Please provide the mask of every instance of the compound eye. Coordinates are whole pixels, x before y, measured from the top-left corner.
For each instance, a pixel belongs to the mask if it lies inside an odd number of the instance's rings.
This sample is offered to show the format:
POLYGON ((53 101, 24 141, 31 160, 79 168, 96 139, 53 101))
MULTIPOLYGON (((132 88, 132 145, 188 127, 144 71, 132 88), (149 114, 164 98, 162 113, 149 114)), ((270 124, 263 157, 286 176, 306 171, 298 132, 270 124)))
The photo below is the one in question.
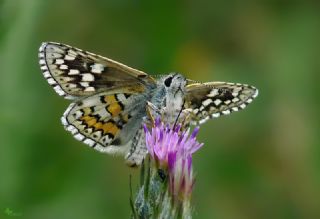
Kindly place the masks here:
POLYGON ((170 86, 172 82, 173 77, 171 76, 169 77, 166 79, 165 79, 164 83, 166 87, 170 87, 170 86))

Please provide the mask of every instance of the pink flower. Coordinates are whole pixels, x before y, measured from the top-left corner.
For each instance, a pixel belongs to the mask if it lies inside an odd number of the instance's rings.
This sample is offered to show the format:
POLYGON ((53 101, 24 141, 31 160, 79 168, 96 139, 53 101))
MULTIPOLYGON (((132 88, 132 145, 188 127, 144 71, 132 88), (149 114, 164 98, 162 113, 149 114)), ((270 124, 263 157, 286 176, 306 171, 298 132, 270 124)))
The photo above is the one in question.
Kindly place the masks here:
POLYGON ((155 126, 151 128, 151 132, 144 124, 144 128, 146 136, 146 143, 149 154, 156 162, 159 167, 168 170, 169 189, 174 198, 183 198, 190 197, 194 183, 194 180, 192 168, 192 154, 202 147, 204 143, 200 143, 195 139, 199 131, 199 127, 195 128, 189 137, 190 129, 186 131, 181 131, 181 125, 171 128, 167 125, 166 127, 158 118, 155 122, 155 126))

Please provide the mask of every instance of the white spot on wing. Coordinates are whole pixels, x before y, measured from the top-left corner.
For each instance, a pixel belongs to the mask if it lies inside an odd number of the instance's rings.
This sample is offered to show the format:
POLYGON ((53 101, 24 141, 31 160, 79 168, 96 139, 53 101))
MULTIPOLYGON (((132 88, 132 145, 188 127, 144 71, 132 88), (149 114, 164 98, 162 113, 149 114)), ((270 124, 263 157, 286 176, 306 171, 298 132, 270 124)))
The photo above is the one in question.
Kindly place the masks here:
POLYGON ((222 111, 223 114, 226 115, 230 114, 230 110, 229 110, 222 111))
POLYGON ((89 83, 87 82, 80 82, 80 85, 83 87, 89 87, 89 83))
POLYGON ((39 68, 44 71, 49 69, 47 67, 46 65, 42 66, 39 68))
POLYGON ((94 81, 94 76, 93 75, 89 73, 84 73, 86 74, 82 74, 82 81, 94 81))
POLYGON ((75 69, 70 69, 68 74, 71 75, 77 75, 81 72, 79 70, 75 69))
POLYGON ((92 70, 91 71, 92 73, 96 73, 99 74, 103 72, 105 67, 104 66, 104 65, 97 63, 94 64, 90 66, 92 70))
POLYGON ((70 132, 74 135, 79 131, 74 127, 75 126, 70 125, 65 129, 70 132))
POLYGON ((246 106, 246 104, 242 104, 241 103, 240 108, 244 109, 246 106))
POLYGON ((56 59, 55 64, 56 64, 60 65, 64 63, 64 60, 62 59, 56 59))
POLYGON ((95 141, 92 140, 88 138, 83 141, 83 142, 91 147, 93 147, 95 145, 95 141))
POLYGON ((211 115, 213 118, 218 118, 220 115, 220 113, 215 113, 211 115))
POLYGON ((212 99, 207 99, 202 102, 202 103, 204 106, 208 106, 212 101, 213 103, 212 99))
POLYGON ((63 70, 67 70, 68 68, 68 66, 66 65, 60 65, 60 69, 63 70))
POLYGON ((81 134, 79 133, 73 136, 77 139, 77 140, 82 141, 85 137, 81 134))
POLYGON ((238 107, 233 107, 232 110, 236 112, 237 110, 238 112, 238 107))
POLYGON ((220 99, 216 99, 214 102, 214 103, 217 107, 222 101, 220 99))
POLYGON ((52 78, 50 78, 47 80, 50 85, 52 85, 56 84, 55 80, 52 78))
POLYGON ((217 95, 218 93, 218 89, 215 89, 211 90, 211 91, 207 96, 209 97, 213 97, 217 95))
POLYGON ((48 72, 50 71, 47 71, 43 72, 44 77, 46 78, 51 77, 50 73, 48 72))
POLYGON ((65 93, 61 88, 61 87, 57 85, 58 86, 53 87, 54 89, 60 96, 65 95, 65 93))

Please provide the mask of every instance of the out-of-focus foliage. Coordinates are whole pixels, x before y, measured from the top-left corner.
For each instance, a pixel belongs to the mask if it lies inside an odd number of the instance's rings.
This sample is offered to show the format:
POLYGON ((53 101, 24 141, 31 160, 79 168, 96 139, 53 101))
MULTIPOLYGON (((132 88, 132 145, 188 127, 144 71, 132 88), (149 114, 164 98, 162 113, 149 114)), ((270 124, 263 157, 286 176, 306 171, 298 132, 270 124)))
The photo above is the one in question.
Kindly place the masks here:
POLYGON ((127 169, 122 159, 98 153, 77 141, 63 129, 59 119, 69 102, 58 96, 43 78, 38 65, 37 51, 42 41, 55 41, 70 44, 114 59, 152 74, 162 74, 174 71, 181 72, 191 79, 202 81, 216 80, 246 83, 259 87, 260 95, 246 110, 208 122, 202 127, 199 138, 205 145, 194 158, 194 167, 197 177, 193 200, 195 207, 194 218, 240 219, 245 218, 320 218, 320 147, 319 128, 320 4, 315 1, 262 1, 258 2, 232 1, 160 1, 156 4, 145 0, 82 1, 76 0, 1 0, 0 5, 0 212, 0 219, 15 214, 26 219, 75 218, 129 218, 129 173, 137 181, 138 171, 127 169))

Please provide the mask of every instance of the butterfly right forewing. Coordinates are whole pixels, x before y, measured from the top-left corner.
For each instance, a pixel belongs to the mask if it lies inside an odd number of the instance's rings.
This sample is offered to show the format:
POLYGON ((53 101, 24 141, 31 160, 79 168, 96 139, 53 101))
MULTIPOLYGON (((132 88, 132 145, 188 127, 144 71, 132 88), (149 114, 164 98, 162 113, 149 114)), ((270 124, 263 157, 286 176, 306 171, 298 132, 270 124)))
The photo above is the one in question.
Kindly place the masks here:
POLYGON ((227 115, 245 108, 258 94, 258 90, 254 87, 249 85, 237 83, 217 82, 209 82, 207 83, 196 83, 190 84, 186 86, 185 109, 191 116, 191 123, 195 124, 199 124, 203 123, 209 119, 218 117, 222 115, 227 115))

